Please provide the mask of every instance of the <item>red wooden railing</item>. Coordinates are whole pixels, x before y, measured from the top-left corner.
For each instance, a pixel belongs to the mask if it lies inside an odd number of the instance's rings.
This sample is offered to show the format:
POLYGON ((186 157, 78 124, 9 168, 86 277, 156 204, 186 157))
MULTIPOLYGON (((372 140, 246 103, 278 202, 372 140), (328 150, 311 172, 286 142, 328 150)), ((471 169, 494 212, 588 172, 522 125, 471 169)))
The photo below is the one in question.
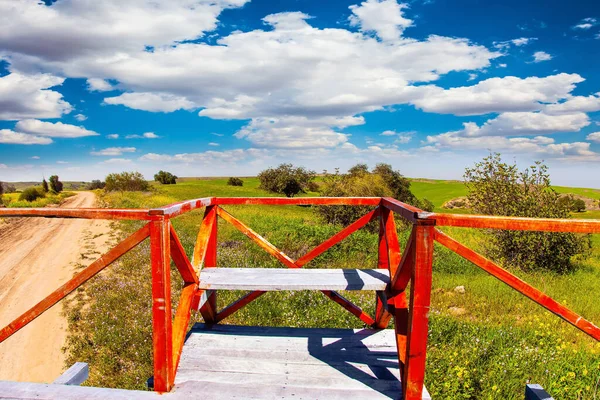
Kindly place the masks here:
POLYGON ((216 291, 198 290, 201 269, 217 267, 217 216, 230 223, 288 268, 301 268, 316 257, 371 221, 378 219, 380 223, 378 268, 389 269, 390 283, 386 291, 377 292, 374 318, 335 291, 323 290, 325 295, 373 328, 385 328, 393 317, 403 389, 404 399, 420 399, 424 382, 434 246, 435 241, 455 252, 595 339, 600 341, 600 328, 489 260, 440 231, 435 227, 447 226, 534 231, 600 233, 600 220, 542 219, 429 213, 391 198, 205 198, 186 201, 154 209, 0 209, 0 217, 38 217, 140 220, 148 221, 143 227, 125 239, 66 283, 0 331, 0 343, 5 340, 113 262, 149 237, 152 269, 154 384, 155 391, 166 392, 172 388, 192 310, 199 308, 206 323, 218 323, 262 295, 263 291, 253 291, 219 311, 216 306, 216 291), (227 205, 327 205, 374 206, 373 210, 296 260, 292 259, 221 207, 227 205), (171 223, 172 218, 198 208, 206 208, 190 262, 171 223), (172 319, 170 270, 172 260, 185 282, 177 309, 172 319), (394 213, 412 224, 412 230, 404 251, 400 251, 394 213), (410 294, 405 292, 410 282, 410 294))

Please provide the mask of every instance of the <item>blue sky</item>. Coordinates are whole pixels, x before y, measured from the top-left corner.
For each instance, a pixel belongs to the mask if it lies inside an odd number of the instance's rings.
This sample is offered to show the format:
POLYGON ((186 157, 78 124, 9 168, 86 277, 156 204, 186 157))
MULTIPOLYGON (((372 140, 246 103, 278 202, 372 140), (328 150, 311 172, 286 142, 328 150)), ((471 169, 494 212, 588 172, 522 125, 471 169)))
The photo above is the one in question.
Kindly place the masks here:
POLYGON ((102 179, 107 173, 136 169, 149 178, 161 168, 182 176, 252 175, 269 166, 289 161, 319 171, 338 167, 343 170, 356 163, 389 163, 409 177, 461 179, 464 168, 494 150, 524 166, 541 159, 547 161, 554 184, 599 187, 600 145, 600 2, 590 1, 458 1, 443 0, 399 2, 392 0, 344 1, 176 0, 162 3, 148 0, 60 0, 43 4, 27 0, 0 0, 0 123, 0 181, 37 180, 55 173, 65 180, 102 179))

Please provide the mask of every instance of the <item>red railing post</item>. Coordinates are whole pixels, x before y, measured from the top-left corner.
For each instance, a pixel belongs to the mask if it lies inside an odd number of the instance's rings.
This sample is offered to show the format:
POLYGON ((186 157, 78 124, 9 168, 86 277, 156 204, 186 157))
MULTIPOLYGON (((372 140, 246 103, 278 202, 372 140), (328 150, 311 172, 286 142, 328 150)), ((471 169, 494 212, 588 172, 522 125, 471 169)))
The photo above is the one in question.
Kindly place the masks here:
POLYGON ((168 392, 171 388, 174 374, 173 365, 172 323, 171 304, 170 269, 170 223, 168 219, 162 218, 151 222, 150 229, 150 234, 152 281, 153 340, 154 370, 154 390, 160 392, 168 392))
POLYGON ((403 392, 405 400, 413 400, 422 399, 425 372, 428 330, 428 317, 430 306, 432 279, 433 246, 435 221, 418 220, 415 227, 414 266, 411 283, 408 322, 408 334, 406 344, 406 353, 403 372, 403 392))

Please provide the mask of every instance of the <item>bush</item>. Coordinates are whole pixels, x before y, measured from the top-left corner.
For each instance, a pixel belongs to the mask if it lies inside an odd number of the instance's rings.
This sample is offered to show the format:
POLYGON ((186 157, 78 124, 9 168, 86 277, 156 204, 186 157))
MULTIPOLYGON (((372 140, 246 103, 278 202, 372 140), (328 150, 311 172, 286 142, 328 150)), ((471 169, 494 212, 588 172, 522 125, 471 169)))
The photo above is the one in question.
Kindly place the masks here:
POLYGON ((2 196, 4 192, 4 183, 0 181, 0 196, 2 196))
POLYGON ((110 192, 111 191, 147 191, 149 188, 149 183, 144 178, 142 174, 138 172, 123 172, 121 173, 113 173, 106 176, 105 183, 105 190, 110 192))
MULTIPOLYGON (((334 174, 325 173, 321 187, 321 196, 334 197, 391 197, 404 202, 428 210, 422 207, 430 207, 433 211, 433 204, 427 200, 419 201, 410 190, 410 181, 392 168, 389 164, 378 164, 370 173, 366 164, 357 164, 348 170, 348 174, 340 174, 338 168, 334 174)), ((317 211, 326 223, 336 223, 347 225, 353 222, 369 211, 372 207, 356 206, 318 206, 317 211)), ((377 224, 371 223, 368 227, 371 231, 379 229, 377 224)))
POLYGON ((312 192, 319 192, 321 189, 320 184, 314 181, 312 181, 308 183, 307 187, 307 191, 312 192))
POLYGON ((582 212, 585 211, 586 207, 585 201, 581 199, 575 199, 572 204, 572 211, 578 212, 582 212))
POLYGON ((243 180, 239 178, 235 177, 230 177, 227 182, 227 185, 232 186, 243 186, 243 180))
MULTIPOLYGON (((520 172, 515 164, 511 165, 502 162, 500 154, 494 152, 471 168, 467 168, 465 174, 465 183, 467 187, 469 202, 475 211, 482 214, 524 217, 569 218, 570 208, 550 186, 550 181, 546 166, 540 162, 520 172)), ((489 232, 491 243, 487 246, 489 255, 499 261, 525 270, 544 269, 560 272, 572 271, 574 267, 570 260, 572 256, 586 252, 590 247, 589 237, 570 233, 530 232, 493 230, 489 232)))
POLYGON ((87 190, 104 189, 106 185, 106 183, 99 180, 92 180, 87 186, 87 190))
POLYGON ((308 185, 315 177, 315 171, 307 170, 303 167, 295 167, 291 164, 282 164, 275 168, 270 168, 261 172, 258 176, 260 183, 259 188, 274 193, 283 194, 287 197, 292 197, 300 193, 305 193, 308 185))
POLYGON ((417 203, 415 206, 423 210, 428 212, 432 212, 434 210, 435 206, 431 201, 425 198, 422 199, 417 201, 417 203))
POLYGON ((45 197, 45 193, 44 193, 42 188, 30 187, 31 188, 27 188, 19 195, 19 200, 24 201, 32 202, 38 199, 39 198, 43 198, 45 197))
POLYGON ((54 175, 51 175, 49 179, 50 188, 53 192, 58 193, 60 193, 63 189, 63 183, 60 181, 58 176, 54 175))
POLYGON ((162 184, 176 184, 176 179, 177 181, 178 177, 168 172, 160 170, 157 174, 154 175, 154 180, 159 182, 162 184))
POLYGON ((44 177, 42 184, 42 189, 44 193, 47 193, 49 191, 49 187, 47 182, 44 177))
MULTIPOLYGON (((373 174, 356 169, 351 169, 352 173, 342 174, 336 169, 334 174, 325 173, 320 194, 326 197, 388 197, 392 196, 392 191, 383 178, 379 175, 373 174)), ((365 206, 318 206, 316 210, 319 216, 326 222, 332 224, 337 224, 348 225, 370 211, 373 207, 365 206)), ((378 229, 378 225, 373 223, 369 225, 369 230, 373 231, 378 229)))

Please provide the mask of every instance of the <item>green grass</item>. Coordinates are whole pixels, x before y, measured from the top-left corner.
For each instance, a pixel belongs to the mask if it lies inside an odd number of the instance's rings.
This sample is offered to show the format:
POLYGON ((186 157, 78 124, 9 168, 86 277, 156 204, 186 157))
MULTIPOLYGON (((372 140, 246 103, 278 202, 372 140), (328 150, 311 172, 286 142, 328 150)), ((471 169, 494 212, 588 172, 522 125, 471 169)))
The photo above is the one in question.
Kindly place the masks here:
POLYGON ((467 195, 467 192, 464 183, 460 181, 436 180, 414 179, 411 182, 411 191, 419 198, 426 198, 432 202, 435 206, 435 211, 442 211, 442 205, 449 200, 467 195))
MULTIPOLYGON (((446 249, 436 245, 435 250, 431 317, 426 384, 435 399, 521 399, 526 382, 541 383, 555 398, 568 399, 594 398, 600 374, 600 346, 582 333, 446 249), (465 286, 465 294, 455 293, 455 286, 465 286)), ((68 363, 83 361, 91 363, 89 384, 140 389, 152 373, 149 250, 147 241, 94 279, 74 296, 66 308, 70 327, 68 363)), ((312 327, 362 328, 361 322, 318 292, 277 292, 266 294, 225 321, 230 324, 312 327)), ((298 257, 337 231, 340 227, 323 224, 309 207, 283 206, 227 206, 226 209, 293 258, 298 257)), ((568 275, 514 271, 517 275, 593 321, 600 321, 600 303, 596 300, 600 289, 600 235, 595 235, 593 251, 589 257, 576 260, 580 267, 576 272, 568 275)), ((207 196, 270 196, 257 189, 258 183, 255 178, 245 178, 243 187, 228 187, 225 179, 186 179, 174 186, 158 186, 155 193, 113 193, 102 197, 105 203, 113 207, 154 207, 176 201, 207 196)), ((307 265, 308 268, 374 268, 377 260, 377 235, 360 230, 307 265)), ((231 226, 219 220, 218 265, 230 267, 280 267, 279 263, 231 226)), ((460 183, 413 181, 414 192, 420 197, 427 197, 438 206, 444 201, 461 195, 460 183)), ((174 225, 188 254, 191 254, 202 216, 200 210, 175 218, 174 225)), ((486 244, 482 231, 447 227, 446 232, 467 245, 481 251, 486 244)), ((369 312, 373 313, 374 299, 373 293, 349 292, 344 294, 369 312)), ((219 293, 220 308, 236 299, 241 293, 219 293)), ((173 269, 173 301, 177 302, 181 281, 173 269)), ((125 234, 140 226, 139 221, 120 225, 125 234)), ((585 218, 600 218, 600 212, 588 212, 585 218)), ((408 233, 400 229, 401 242, 405 243, 408 233)))

